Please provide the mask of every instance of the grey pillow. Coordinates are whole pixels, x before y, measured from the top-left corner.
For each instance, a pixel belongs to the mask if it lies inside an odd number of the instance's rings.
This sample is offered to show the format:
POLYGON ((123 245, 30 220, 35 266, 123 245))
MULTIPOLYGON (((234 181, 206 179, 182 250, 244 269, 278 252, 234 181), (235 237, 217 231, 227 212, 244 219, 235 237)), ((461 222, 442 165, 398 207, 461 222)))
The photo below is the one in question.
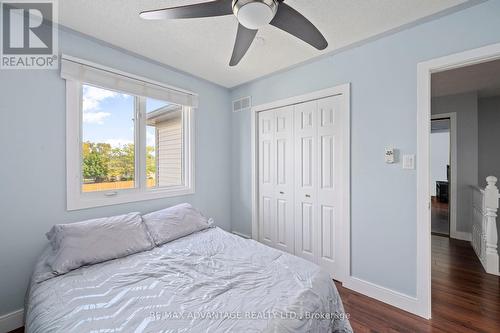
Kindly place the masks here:
POLYGON ((42 253, 36 262, 32 277, 32 281, 35 283, 39 283, 54 277, 57 276, 57 273, 53 272, 52 268, 50 264, 55 253, 55 252, 49 243, 44 249, 42 253))
POLYGON ((172 207, 150 213, 142 216, 143 220, 147 227, 156 245, 158 246, 193 233, 210 227, 212 223, 212 220, 205 217, 197 210, 187 203, 183 203, 172 207))
POLYGON ((54 225, 53 227, 46 235, 51 244, 54 254, 50 260, 49 264, 54 272, 58 274, 63 274, 80 267, 122 257, 139 252, 152 249, 154 245, 141 218, 140 213, 131 213, 129 214, 89 220, 75 223, 54 225))

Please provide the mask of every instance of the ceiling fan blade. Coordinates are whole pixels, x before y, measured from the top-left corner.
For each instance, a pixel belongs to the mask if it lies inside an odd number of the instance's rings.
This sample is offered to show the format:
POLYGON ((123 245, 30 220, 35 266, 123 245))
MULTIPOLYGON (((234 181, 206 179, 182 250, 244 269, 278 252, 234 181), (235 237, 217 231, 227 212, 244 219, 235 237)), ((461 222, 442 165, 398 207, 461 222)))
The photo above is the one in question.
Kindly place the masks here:
POLYGON ((277 12, 270 24, 304 41, 319 50, 325 49, 328 45, 328 43, 325 38, 321 33, 310 21, 297 11, 283 2, 280 1, 277 12))
POLYGON ((218 0, 190 5, 168 8, 144 11, 139 14, 141 18, 150 20, 167 19, 174 19, 197 18, 228 15, 233 14, 232 7, 232 0, 218 0))
POLYGON ((232 56, 230 62, 230 66, 236 66, 244 56, 248 50, 254 39, 256 35, 258 30, 254 30, 248 29, 239 23, 238 27, 235 43, 232 56))

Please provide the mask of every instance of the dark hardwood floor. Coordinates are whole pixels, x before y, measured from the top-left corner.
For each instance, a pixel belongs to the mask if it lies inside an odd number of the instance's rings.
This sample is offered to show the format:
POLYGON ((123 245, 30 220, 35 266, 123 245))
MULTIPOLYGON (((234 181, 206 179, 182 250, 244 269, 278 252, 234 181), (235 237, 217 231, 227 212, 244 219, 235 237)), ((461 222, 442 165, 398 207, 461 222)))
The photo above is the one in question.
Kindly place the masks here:
POLYGON ((500 332, 500 278, 496 276, 485 273, 469 242, 432 235, 432 320, 427 321, 419 317, 354 292, 337 285, 347 311, 350 315, 350 320, 355 332, 452 332, 456 333, 469 332, 489 332, 496 333, 500 332))
MULTIPOLYGON (((342 287, 340 284, 336 283, 342 298, 346 310, 350 315, 350 320, 353 328, 356 333, 378 332, 382 333, 409 332, 451 332, 455 333, 476 332, 500 333, 500 278, 496 276, 485 273, 471 246, 468 242, 432 235, 432 320, 426 320, 342 287)), ((23 329, 17 329, 14 333, 24 333, 23 329)))
POLYGON ((439 201, 436 197, 432 197, 431 204, 431 230, 433 234, 437 234, 444 235, 448 236, 450 228, 449 219, 449 205, 447 202, 443 202, 439 201))

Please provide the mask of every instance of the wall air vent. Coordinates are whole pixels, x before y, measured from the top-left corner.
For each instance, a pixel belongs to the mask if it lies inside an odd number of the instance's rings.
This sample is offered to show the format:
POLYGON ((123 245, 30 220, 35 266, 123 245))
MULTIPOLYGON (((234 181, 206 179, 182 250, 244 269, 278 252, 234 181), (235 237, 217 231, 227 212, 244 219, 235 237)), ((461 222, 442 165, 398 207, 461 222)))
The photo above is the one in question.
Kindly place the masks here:
POLYGON ((249 111, 251 107, 251 97, 249 96, 247 97, 240 98, 238 99, 233 101, 233 112, 236 112, 249 111))

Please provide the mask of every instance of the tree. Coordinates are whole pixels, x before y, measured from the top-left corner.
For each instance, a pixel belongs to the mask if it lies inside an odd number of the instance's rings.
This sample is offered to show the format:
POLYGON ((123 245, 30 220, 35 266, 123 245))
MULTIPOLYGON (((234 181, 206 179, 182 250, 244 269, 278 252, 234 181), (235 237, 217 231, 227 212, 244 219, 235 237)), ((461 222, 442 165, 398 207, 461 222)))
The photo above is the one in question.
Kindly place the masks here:
POLYGON ((84 179, 92 179, 96 182, 100 182, 107 179, 108 175, 109 153, 111 150, 111 145, 103 143, 84 142, 82 147, 83 159, 83 175, 84 179))
POLYGON ((118 180, 130 180, 134 178, 135 170, 135 149, 134 144, 127 144, 122 146, 111 149, 109 161, 109 176, 114 178, 118 180))
POLYGON ((86 179, 92 179, 96 182, 100 182, 107 178, 108 168, 107 170, 107 165, 104 160, 103 155, 96 152, 90 152, 83 158, 83 177, 86 179))
MULTIPOLYGON (((110 144, 104 143, 84 142, 82 146, 83 162, 83 175, 84 179, 91 179, 96 182, 120 180, 133 180, 135 173, 135 148, 134 144, 128 144, 113 148, 110 144)), ((147 147, 147 168, 148 178, 152 171, 153 178, 155 171, 154 147, 147 147)))

